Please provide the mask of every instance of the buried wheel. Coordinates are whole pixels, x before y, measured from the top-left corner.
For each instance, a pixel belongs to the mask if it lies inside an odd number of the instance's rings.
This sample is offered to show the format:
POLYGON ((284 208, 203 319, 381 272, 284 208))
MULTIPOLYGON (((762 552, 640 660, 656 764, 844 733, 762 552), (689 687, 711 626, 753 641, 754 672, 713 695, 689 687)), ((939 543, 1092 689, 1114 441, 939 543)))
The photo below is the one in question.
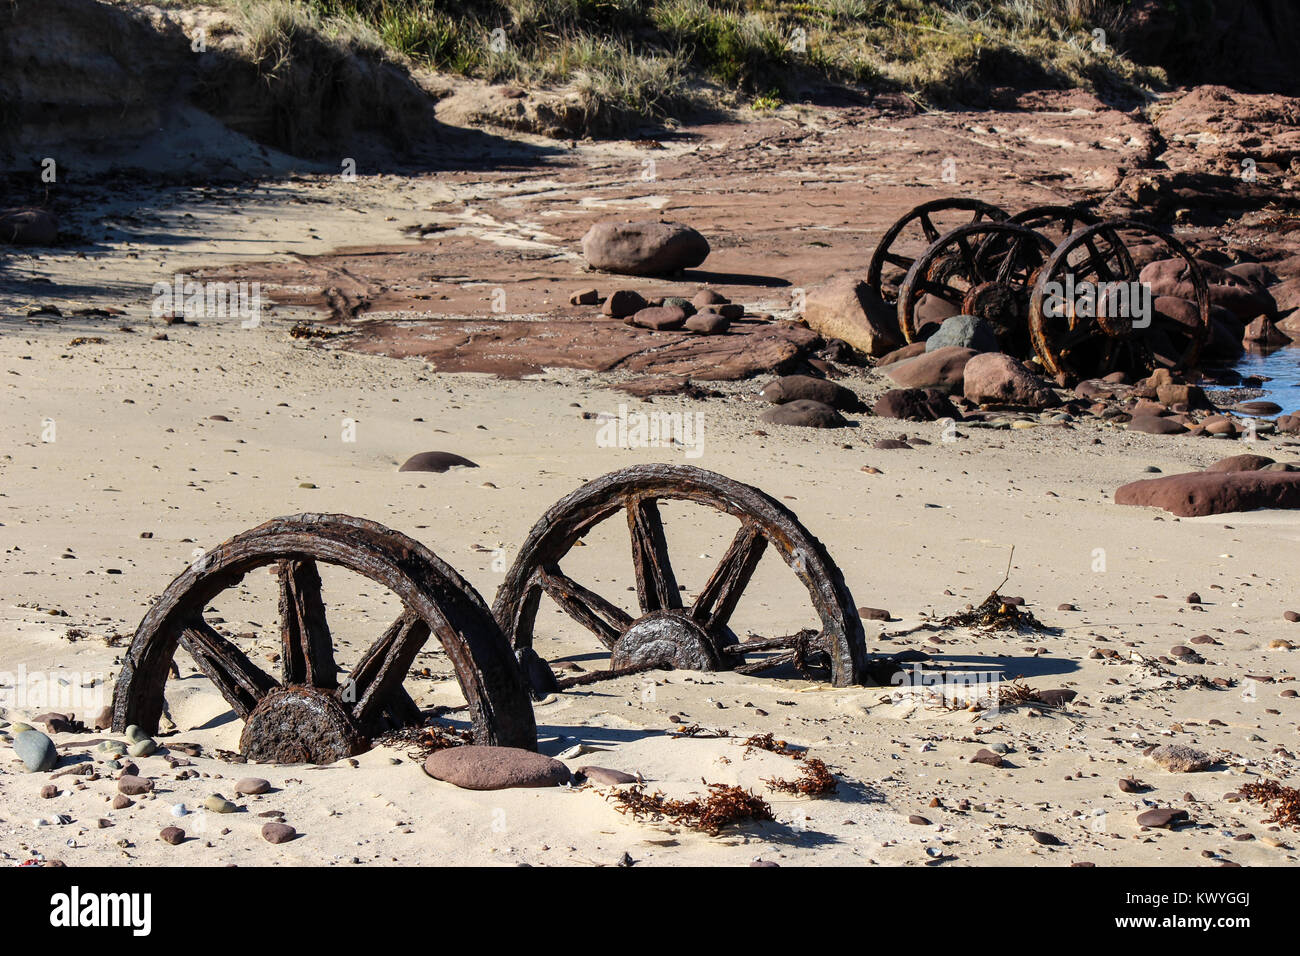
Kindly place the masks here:
POLYGON ((245 724, 240 748, 248 758, 262 761, 327 763, 365 750, 370 736, 385 727, 419 723, 421 713, 402 685, 409 669, 431 633, 437 636, 452 665, 467 701, 477 742, 536 749, 536 729, 530 702, 509 645, 478 593, 420 542, 370 521, 349 516, 307 514, 273 519, 210 550, 173 581, 140 622, 113 694, 113 729, 119 733, 132 724, 155 733, 163 709, 165 685, 178 645, 184 648, 245 724), (401 600, 404 610, 340 683, 322 596, 317 563, 340 566, 386 587, 401 600), (238 586, 248 572, 273 565, 279 582, 280 680, 264 672, 230 639, 202 616, 216 596, 238 586))
POLYGON ((819 651, 827 657, 833 683, 838 687, 861 682, 866 664, 864 631, 841 573, 820 542, 805 529, 792 512, 760 490, 708 471, 688 466, 655 464, 631 467, 590 482, 556 503, 533 527, 497 595, 493 611, 521 658, 533 654, 539 603, 544 593, 610 651, 612 670, 673 667, 697 670, 738 669, 753 673, 788 661, 799 666, 819 651), (785 638, 739 641, 727 625, 768 547, 793 570, 808 591, 822 628, 785 638), (674 499, 691 502, 734 517, 741 523, 723 557, 692 602, 687 605, 677 584, 658 503, 674 499), (628 522, 639 616, 635 616, 569 577, 559 564, 599 523, 622 513, 628 522), (776 655, 746 662, 745 656, 776 651, 776 655))
POLYGON ((901 282, 919 255, 953 228, 961 225, 1005 220, 1008 214, 998 207, 978 199, 949 198, 930 201, 914 207, 890 226, 878 243, 869 262, 866 283, 877 291, 886 302, 897 302, 901 282))
POLYGON ((918 341, 917 306, 923 296, 932 296, 962 313, 985 319, 993 329, 1002 351, 1021 357, 1031 354, 1028 327, 1029 295, 1038 268, 1049 256, 1054 246, 1045 236, 1026 226, 997 222, 961 226, 940 237, 912 264, 900 288, 897 306, 900 328, 907 342, 918 341))
POLYGON ((1147 225, 1133 220, 1109 220, 1078 231, 1058 246, 1041 269, 1030 299, 1030 331, 1033 348, 1045 368, 1063 385, 1119 371, 1140 378, 1161 367, 1180 371, 1193 367, 1210 333, 1210 305, 1208 285, 1195 258, 1179 241, 1147 225), (1156 313, 1149 290, 1139 283, 1139 271, 1127 247, 1128 241, 1153 239, 1163 244, 1171 256, 1185 260, 1196 296, 1196 313, 1186 324, 1156 313))

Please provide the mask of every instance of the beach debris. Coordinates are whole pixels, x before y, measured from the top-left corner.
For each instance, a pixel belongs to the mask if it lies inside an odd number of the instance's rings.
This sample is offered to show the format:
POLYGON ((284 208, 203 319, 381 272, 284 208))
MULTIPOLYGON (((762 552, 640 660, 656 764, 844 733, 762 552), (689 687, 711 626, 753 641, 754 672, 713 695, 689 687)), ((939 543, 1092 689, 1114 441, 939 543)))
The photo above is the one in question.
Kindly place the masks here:
POLYGON ((614 802, 619 813, 631 815, 634 819, 668 823, 675 826, 682 826, 716 836, 727 826, 752 822, 773 821, 775 817, 769 804, 761 797, 739 786, 713 783, 706 785, 708 796, 689 800, 670 799, 661 791, 646 793, 643 785, 635 785, 626 789, 608 793, 605 798, 614 802))
POLYGON ((239 749, 248 760, 285 763, 330 763, 365 750, 374 735, 392 727, 421 723, 420 712, 402 685, 417 655, 434 632, 448 648, 466 699, 476 741, 535 749, 537 725, 511 647, 480 597, 460 576, 422 544, 372 521, 343 515, 310 514, 273 519, 204 553, 164 591, 139 625, 113 691, 113 728, 119 732, 134 724, 147 733, 156 732, 163 709, 163 692, 177 646, 183 647, 245 723, 239 749), (316 562, 343 567, 402 596, 404 611, 361 657, 346 681, 340 685, 316 562), (203 613, 216 596, 261 566, 273 568, 280 587, 281 648, 279 681, 261 669, 203 613))
POLYGON ((819 796, 834 792, 837 788, 838 782, 825 763, 821 759, 805 755, 799 758, 802 764, 799 778, 792 780, 777 778, 766 778, 762 781, 773 791, 797 794, 807 796, 819 796))
POLYGON ((704 670, 732 669, 749 674, 787 664, 828 667, 832 684, 845 687, 863 680, 866 655, 862 625, 840 571, 821 543, 808 532, 789 509, 760 490, 712 472, 685 465, 648 464, 617 471, 589 482, 557 503, 534 525, 497 593, 493 613, 516 648, 537 648, 535 629, 540 598, 544 593, 609 651, 611 669, 654 666, 704 670), (780 637, 736 641, 727 625, 758 564, 769 548, 791 569, 807 589, 822 628, 780 637), (735 536, 692 604, 687 607, 677 581, 662 524, 660 503, 680 500, 731 515, 740 521, 735 536), (559 571, 564 558, 599 522, 620 515, 628 522, 640 615, 636 617, 559 571))
POLYGON ((1275 780, 1267 779, 1261 782, 1250 782, 1239 787, 1237 792, 1244 798, 1263 804, 1272 814, 1264 822, 1300 830, 1300 789, 1286 786, 1275 780))

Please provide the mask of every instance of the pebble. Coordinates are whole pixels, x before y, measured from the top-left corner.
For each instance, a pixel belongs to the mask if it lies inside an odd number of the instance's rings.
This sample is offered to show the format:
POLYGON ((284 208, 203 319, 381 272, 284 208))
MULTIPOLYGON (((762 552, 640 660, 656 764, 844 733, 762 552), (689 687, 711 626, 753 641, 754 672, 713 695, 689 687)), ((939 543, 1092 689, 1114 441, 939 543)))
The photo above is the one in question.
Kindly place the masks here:
POLYGON ((909 824, 924 826, 932 825, 932 821, 925 817, 920 815, 910 815, 908 819, 909 824))
POLYGON ((1053 846, 1057 846, 1061 845, 1061 841, 1053 835, 1044 831, 1033 831, 1031 835, 1033 840, 1040 845, 1053 846))
POLYGON ((120 793, 113 798, 111 805, 113 809, 118 810, 129 808, 133 805, 134 801, 124 794, 120 793))
POLYGON ((1291 622, 1300 622, 1300 613, 1292 610, 1287 610, 1283 615, 1284 620, 1291 622))
POLYGON ((1191 821, 1187 811, 1173 808, 1155 808, 1144 812, 1138 815, 1137 822, 1139 826, 1151 828, 1167 828, 1172 829, 1175 824, 1191 821))
POLYGON ((129 743, 135 743, 144 740, 149 739, 149 735, 142 730, 139 726, 134 724, 126 727, 124 735, 129 743))
POLYGON ((59 792, 60 792, 58 786, 54 784, 47 784, 41 788, 40 795, 42 799, 50 799, 58 796, 59 792))
POLYGON ((165 828, 160 832, 159 836, 162 841, 172 845, 180 844, 185 838, 185 831, 178 827, 170 826, 165 828))
POLYGON ((206 798, 204 803, 204 807, 212 812, 224 814, 237 812, 238 806, 227 800, 219 794, 213 794, 206 798))
POLYGON ((279 844, 290 841, 297 835, 297 831, 290 825, 277 822, 264 824, 261 831, 263 839, 272 844, 279 844))
POLYGON ((180 803, 171 806, 170 811, 171 815, 178 818, 188 815, 190 812, 184 803, 180 803))
POLYGON ((124 794, 133 796, 151 792, 153 788, 153 783, 151 779, 130 775, 125 775, 117 781, 119 791, 124 794))
POLYGON ((152 755, 158 751, 158 744, 151 738, 146 738, 135 742, 130 745, 128 749, 128 755, 135 757, 147 757, 152 755))
POLYGON ((265 794, 271 790, 271 786, 269 782, 262 778, 249 777, 238 780, 235 785, 235 793, 242 795, 252 795, 265 794))
POLYGON ((982 748, 971 758, 970 762, 979 763, 994 767, 1001 767, 1005 765, 1001 755, 991 750, 982 748))

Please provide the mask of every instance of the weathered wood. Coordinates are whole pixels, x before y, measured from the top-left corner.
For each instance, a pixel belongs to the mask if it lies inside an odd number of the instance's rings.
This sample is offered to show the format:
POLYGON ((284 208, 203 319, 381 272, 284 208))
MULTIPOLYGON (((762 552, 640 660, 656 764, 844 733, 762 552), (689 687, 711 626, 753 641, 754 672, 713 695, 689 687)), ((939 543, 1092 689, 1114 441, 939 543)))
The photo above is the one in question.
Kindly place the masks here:
POLYGON ((630 500, 627 505, 629 531, 632 539, 632 555, 638 597, 643 613, 682 607, 682 600, 672 567, 657 502, 649 497, 630 500))
POLYGON ((711 633, 716 633, 728 623, 767 546, 767 540, 756 522, 745 522, 735 536, 728 550, 697 598, 691 612, 693 618, 711 633))
POLYGON ((592 631, 607 648, 613 648, 622 632, 633 622, 631 616, 607 600, 564 575, 555 564, 537 570, 535 581, 556 604, 577 621, 592 631))
POLYGON ((179 642, 194 660, 199 669, 215 684, 223 697, 241 718, 247 717, 267 691, 276 686, 276 681, 252 663, 242 651, 200 617, 195 617, 186 623, 181 632, 179 642))
POLYGON ((409 611, 405 611, 366 652, 343 688, 342 699, 351 705, 352 717, 363 727, 369 726, 384 712, 394 692, 400 689, 417 655, 428 639, 430 632, 428 623, 409 611))
POLYGON ((284 684, 308 684, 319 689, 331 689, 337 686, 337 670, 321 592, 321 581, 315 562, 310 560, 281 560, 276 564, 280 586, 279 610, 282 632, 282 680, 284 684))

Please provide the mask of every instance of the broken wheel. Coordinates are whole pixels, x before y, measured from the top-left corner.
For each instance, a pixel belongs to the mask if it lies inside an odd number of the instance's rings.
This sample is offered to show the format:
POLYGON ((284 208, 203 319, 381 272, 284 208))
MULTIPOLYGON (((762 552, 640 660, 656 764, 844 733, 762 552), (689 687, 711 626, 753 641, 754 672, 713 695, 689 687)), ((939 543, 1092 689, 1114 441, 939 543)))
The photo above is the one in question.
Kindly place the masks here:
POLYGON ((1007 213, 998 207, 978 199, 948 198, 926 202, 913 208, 891 225, 877 245, 870 260, 866 282, 877 291, 886 302, 896 302, 902 279, 920 254, 956 226, 979 223, 986 220, 999 221, 1007 219, 1007 213))
POLYGON ((164 689, 177 647, 182 646, 245 723, 240 748, 250 760, 328 763, 366 749, 369 737, 384 726, 418 722, 421 713, 402 686, 409 669, 431 633, 436 635, 453 666, 466 699, 477 742, 536 749, 536 730, 531 704, 508 642, 477 592, 429 549, 408 537, 367 520, 343 515, 303 515, 274 519, 238 535, 203 555, 172 582, 143 618, 127 654, 113 696, 113 729, 119 733, 132 724, 155 733, 164 705, 164 689), (402 601, 404 612, 366 652, 341 685, 322 598, 317 562, 342 567, 386 587, 402 601), (220 593, 237 586, 250 571, 274 564, 280 586, 281 648, 279 681, 266 673, 202 615, 220 593))
POLYGON ((1057 247, 1040 272, 1030 302, 1030 330, 1033 347, 1044 367, 1063 385, 1120 371, 1135 377, 1143 377, 1159 367, 1181 370, 1193 367, 1210 332, 1210 306, 1208 286, 1197 261, 1179 241, 1145 224, 1132 220, 1109 220, 1078 231, 1057 247), (1193 321, 1186 325, 1156 313, 1150 291, 1139 282, 1139 272, 1126 245, 1135 238, 1159 240, 1171 255, 1185 260, 1196 297, 1197 312, 1193 321))
POLYGON ((963 314, 985 318, 996 333, 1002 351, 1022 357, 1030 354, 1028 327, 1029 295, 1037 269, 1051 253, 1054 246, 1045 236, 1025 226, 999 222, 969 224, 953 230, 938 239, 912 264, 900 288, 897 306, 900 329, 908 343, 919 340, 916 310, 922 296, 929 295, 946 302, 963 314))
POLYGON ((820 542, 805 529, 792 512, 760 490, 714 473, 689 466, 655 464, 632 467, 593 480, 556 503, 533 527, 497 595, 493 611, 522 660, 532 654, 540 599, 544 593, 610 651, 612 670, 670 667, 702 670, 733 668, 755 671, 789 661, 799 666, 819 650, 828 658, 832 682, 838 687, 860 682, 866 662, 864 631, 841 573, 820 542), (807 587, 822 630, 769 640, 738 641, 727 624, 769 545, 807 587), (674 574, 658 504, 671 498, 688 501, 734 516, 741 524, 723 557, 691 604, 685 604, 674 574), (639 612, 636 617, 569 577, 559 566, 565 557, 597 524, 620 513, 627 516, 639 612), (776 650, 778 655, 745 663, 745 655, 776 650))

